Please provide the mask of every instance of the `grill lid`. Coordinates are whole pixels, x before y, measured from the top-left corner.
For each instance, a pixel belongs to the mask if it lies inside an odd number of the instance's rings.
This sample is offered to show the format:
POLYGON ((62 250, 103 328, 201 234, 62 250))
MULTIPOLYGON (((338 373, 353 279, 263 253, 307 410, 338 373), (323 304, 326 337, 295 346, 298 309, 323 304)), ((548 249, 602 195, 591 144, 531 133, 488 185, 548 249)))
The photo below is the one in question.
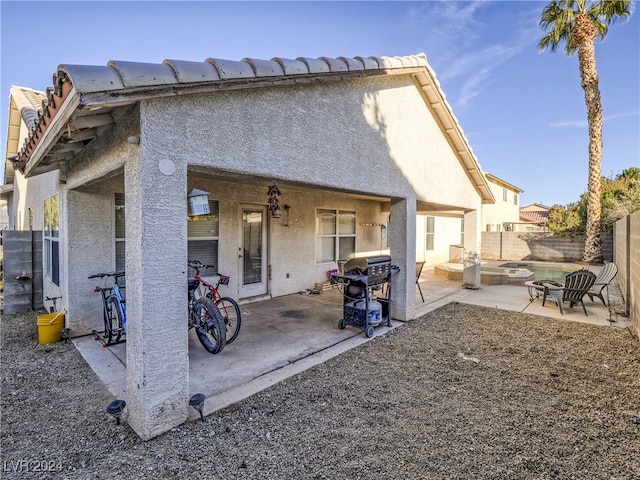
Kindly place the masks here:
POLYGON ((369 268, 380 265, 386 265, 391 263, 391 257, 388 255, 378 255, 380 256, 363 257, 359 257, 351 259, 344 265, 344 274, 370 275, 369 268))

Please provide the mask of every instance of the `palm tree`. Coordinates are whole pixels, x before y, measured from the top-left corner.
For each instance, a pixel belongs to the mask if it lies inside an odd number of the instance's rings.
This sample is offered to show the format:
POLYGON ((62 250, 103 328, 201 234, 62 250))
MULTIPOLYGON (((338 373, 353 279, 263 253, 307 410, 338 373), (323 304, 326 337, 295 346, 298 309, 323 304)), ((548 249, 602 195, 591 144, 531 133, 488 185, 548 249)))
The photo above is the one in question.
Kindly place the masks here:
POLYGON ((617 21, 626 20, 632 13, 630 0, 553 0, 543 9, 539 25, 546 33, 539 43, 538 50, 543 51, 548 47, 553 53, 560 44, 565 44, 564 51, 568 57, 577 51, 581 84, 585 94, 589 135, 589 160, 587 216, 586 235, 583 262, 602 264, 601 225, 601 171, 602 149, 602 111, 595 56, 595 39, 604 39, 608 31, 608 25, 617 21))

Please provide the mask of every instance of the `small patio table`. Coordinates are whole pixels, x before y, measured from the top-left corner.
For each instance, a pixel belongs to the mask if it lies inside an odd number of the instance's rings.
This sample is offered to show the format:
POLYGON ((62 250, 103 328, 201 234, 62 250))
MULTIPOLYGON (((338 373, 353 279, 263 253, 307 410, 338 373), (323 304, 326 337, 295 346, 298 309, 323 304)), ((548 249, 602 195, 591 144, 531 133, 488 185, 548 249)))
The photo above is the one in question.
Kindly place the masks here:
POLYGON ((530 297, 530 301, 532 301, 536 298, 540 298, 540 296, 546 297, 548 292, 551 290, 562 290, 563 285, 557 282, 549 280, 540 280, 536 281, 528 281, 523 284, 528 288, 528 292, 530 297))

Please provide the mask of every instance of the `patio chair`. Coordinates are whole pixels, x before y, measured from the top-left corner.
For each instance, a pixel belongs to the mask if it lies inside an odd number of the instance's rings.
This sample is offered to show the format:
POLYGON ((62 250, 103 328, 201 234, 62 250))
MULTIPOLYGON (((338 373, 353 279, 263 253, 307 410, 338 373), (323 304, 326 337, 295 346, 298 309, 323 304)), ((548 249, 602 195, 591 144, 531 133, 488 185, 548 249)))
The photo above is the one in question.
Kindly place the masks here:
POLYGON ((420 293, 422 300, 423 304, 425 301, 419 282, 419 281, 423 267, 424 267, 425 262, 417 262, 416 265, 416 284, 420 293))
POLYGON ((588 270, 578 270, 567 275, 563 287, 556 287, 550 286, 544 289, 542 305, 544 306, 547 297, 550 296, 554 298, 559 307, 561 314, 564 315, 563 306, 563 302, 569 302, 570 308, 579 303, 582 305, 586 317, 588 315, 583 298, 594 284, 596 277, 594 273, 588 270))
POLYGON ((587 293, 588 296, 592 302, 594 296, 600 298, 604 306, 608 306, 601 292, 606 288, 608 298, 608 287, 609 285, 617 274, 618 270, 616 264, 612 262, 605 265, 598 274, 593 286, 587 293))

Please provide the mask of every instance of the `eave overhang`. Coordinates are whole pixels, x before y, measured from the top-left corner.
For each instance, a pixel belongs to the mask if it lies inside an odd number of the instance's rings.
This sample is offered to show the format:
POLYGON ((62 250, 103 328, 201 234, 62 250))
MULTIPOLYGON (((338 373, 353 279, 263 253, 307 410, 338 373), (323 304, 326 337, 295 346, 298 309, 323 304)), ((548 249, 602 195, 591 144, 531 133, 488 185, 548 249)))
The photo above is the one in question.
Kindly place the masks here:
POLYGON ((385 75, 409 75, 413 77, 451 146, 484 203, 494 203, 495 199, 480 166, 431 69, 424 54, 398 57, 308 58, 259 60, 246 58, 239 62, 209 58, 204 62, 166 60, 160 64, 112 61, 106 66, 60 65, 54 79, 54 87, 47 90, 42 110, 22 148, 17 152, 13 165, 28 177, 59 168, 59 164, 69 161, 97 136, 99 130, 114 123, 113 113, 116 108, 134 104, 146 99, 241 89, 293 85, 385 75))
POLYGON ((520 193, 524 192, 524 190, 504 180, 499 178, 494 175, 489 173, 485 173, 487 179, 491 181, 496 184, 509 189, 516 192, 516 193, 520 193))

